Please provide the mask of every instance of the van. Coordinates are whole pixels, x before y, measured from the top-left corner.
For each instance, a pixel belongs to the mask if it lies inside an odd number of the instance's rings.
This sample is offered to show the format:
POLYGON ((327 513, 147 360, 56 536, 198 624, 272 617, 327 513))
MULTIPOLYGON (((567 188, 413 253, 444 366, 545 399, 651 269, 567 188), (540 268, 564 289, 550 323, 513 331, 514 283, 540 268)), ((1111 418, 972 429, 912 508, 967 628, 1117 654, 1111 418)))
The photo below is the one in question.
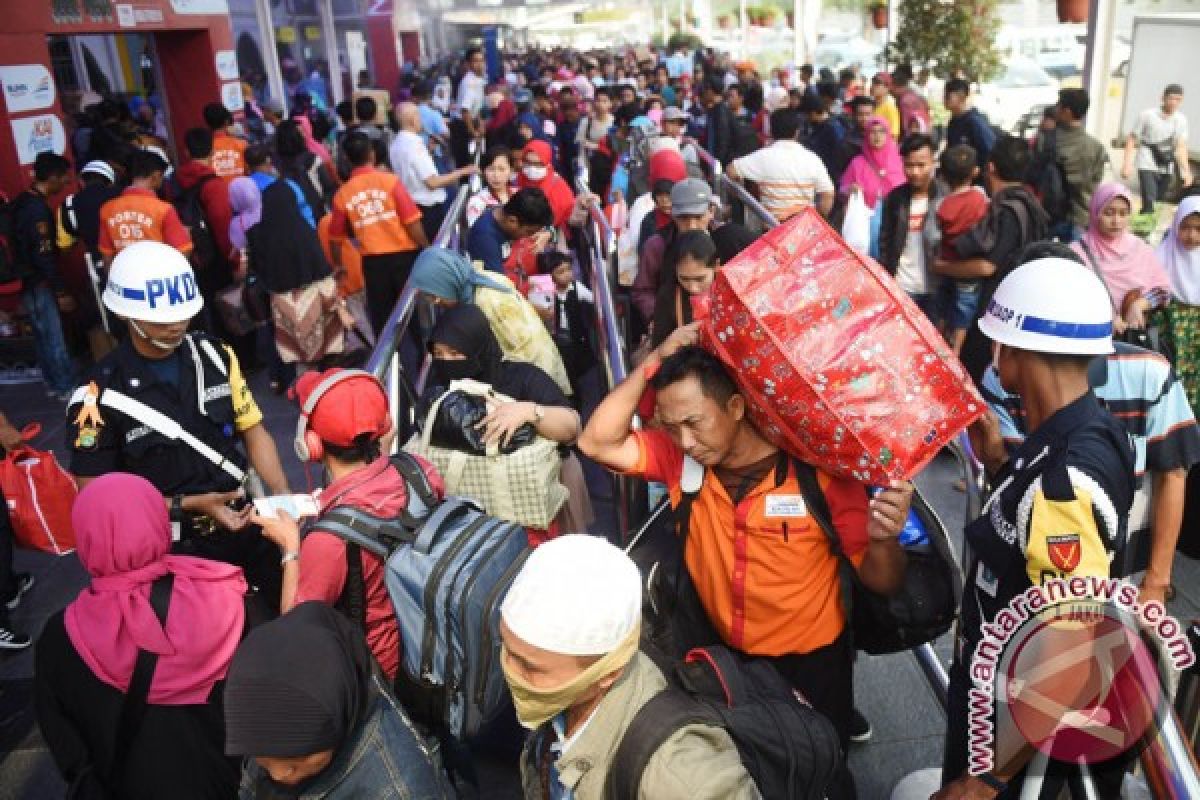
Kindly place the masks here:
POLYGON ((1019 56, 1030 59, 1052 76, 1059 79, 1081 74, 1086 50, 1081 42, 1086 36, 1086 26, 1081 24, 1060 24, 1051 26, 1019 27, 1005 26, 997 35, 996 48, 1003 59, 1019 56))

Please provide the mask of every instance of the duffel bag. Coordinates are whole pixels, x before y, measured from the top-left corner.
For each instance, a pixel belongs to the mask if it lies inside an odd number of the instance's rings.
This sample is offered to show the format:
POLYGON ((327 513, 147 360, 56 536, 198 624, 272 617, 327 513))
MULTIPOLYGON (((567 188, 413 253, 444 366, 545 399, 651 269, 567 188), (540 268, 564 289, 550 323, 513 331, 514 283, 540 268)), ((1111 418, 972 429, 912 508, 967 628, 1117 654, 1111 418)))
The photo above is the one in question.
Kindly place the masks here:
POLYGON ((71 519, 71 511, 77 492, 75 481, 59 464, 52 452, 37 450, 28 444, 40 433, 41 425, 32 423, 21 430, 21 445, 8 452, 0 464, 0 488, 6 501, 15 539, 19 546, 63 556, 75 550, 75 539, 71 519))
POLYGON ((467 392, 499 402, 511 402, 511 398, 495 393, 489 385, 474 381, 453 381, 441 398, 432 403, 419 433, 406 444, 404 449, 433 463, 445 480, 446 493, 471 499, 491 515, 532 528, 547 529, 567 499, 567 490, 560 480, 562 459, 557 444, 541 436, 536 437, 533 442, 508 454, 501 453, 495 444, 489 446, 486 455, 476 457, 460 450, 434 446, 431 441, 437 416, 443 399, 455 392, 467 392))

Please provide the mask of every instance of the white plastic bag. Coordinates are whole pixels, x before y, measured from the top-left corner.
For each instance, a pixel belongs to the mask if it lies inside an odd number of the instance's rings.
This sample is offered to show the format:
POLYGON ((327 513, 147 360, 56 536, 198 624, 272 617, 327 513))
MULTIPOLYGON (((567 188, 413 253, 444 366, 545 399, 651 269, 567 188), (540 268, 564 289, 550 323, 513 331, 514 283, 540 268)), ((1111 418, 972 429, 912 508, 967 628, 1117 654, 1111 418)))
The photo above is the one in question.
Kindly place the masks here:
POLYGON ((863 255, 867 255, 870 247, 872 213, 866 204, 861 191, 854 191, 849 196, 841 231, 843 240, 851 247, 863 255))

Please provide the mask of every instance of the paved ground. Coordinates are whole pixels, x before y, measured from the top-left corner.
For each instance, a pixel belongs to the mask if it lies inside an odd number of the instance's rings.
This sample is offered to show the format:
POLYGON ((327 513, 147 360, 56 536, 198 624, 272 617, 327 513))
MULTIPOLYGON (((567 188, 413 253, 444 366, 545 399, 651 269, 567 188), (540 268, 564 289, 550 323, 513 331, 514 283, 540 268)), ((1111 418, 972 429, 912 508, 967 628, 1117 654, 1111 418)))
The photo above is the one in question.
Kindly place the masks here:
MULTIPOLYGON (((871 718, 876 732, 869 745, 855 747, 850 759, 863 800, 885 800, 898 780, 914 770, 939 764, 945 719, 913 659, 908 653, 888 657, 861 657, 856 668, 857 705, 871 718)), ((64 787, 38 733, 30 704, 32 651, 0 659, 0 800, 20 798, 52 800, 63 796, 64 787)), ((37 635, 48 616, 67 604, 85 583, 85 575, 74 556, 56 558, 38 553, 18 552, 17 568, 35 573, 38 584, 12 618, 17 627, 37 635)), ((44 424, 40 445, 64 456, 61 413, 44 396, 39 385, 2 387, 0 404, 18 426, 35 419, 44 424)), ((931 502, 960 541, 965 499, 951 486, 957 476, 953 459, 941 457, 918 480, 931 502)), ((296 414, 289 403, 266 392, 262 375, 251 379, 294 486, 305 486, 303 472, 291 452, 290 438, 296 414)), ((483 764, 484 799, 519 798, 512 756, 491 756, 483 764)), ((1178 616, 1200 617, 1200 564, 1179 557, 1175 582, 1180 594, 1173 610, 1178 616)), ((598 498, 608 491, 598 472, 589 471, 598 498)), ((611 509, 601 506, 599 528, 611 529, 611 509)), ((937 647, 944 660, 949 655, 944 641, 937 647)))

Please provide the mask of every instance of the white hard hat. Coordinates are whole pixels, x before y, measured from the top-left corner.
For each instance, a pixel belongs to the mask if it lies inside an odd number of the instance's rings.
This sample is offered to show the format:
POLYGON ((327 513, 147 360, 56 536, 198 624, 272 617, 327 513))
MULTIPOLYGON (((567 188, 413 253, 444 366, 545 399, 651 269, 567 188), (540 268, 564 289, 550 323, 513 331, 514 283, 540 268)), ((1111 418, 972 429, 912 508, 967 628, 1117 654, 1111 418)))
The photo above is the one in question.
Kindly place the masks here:
POLYGON ((510 631, 526 643, 550 652, 569 655, 603 655, 612 651, 628 637, 641 618, 642 595, 640 574, 635 564, 623 551, 600 537, 583 534, 572 534, 559 537, 539 546, 529 557, 507 593, 501 609, 502 618, 510 631))
POLYGON ((142 241, 126 247, 113 259, 103 297, 104 305, 112 312, 124 318, 155 323, 173 323, 191 319, 202 309, 203 303, 190 262, 180 251, 163 243, 152 241, 142 241))
POLYGON ((1034 260, 1018 267, 1001 281, 978 325, 981 331, 994 341, 1007 346, 1035 352, 1075 355, 1105 355, 1113 352, 1112 337, 1113 312, 1108 291, 1098 276, 1085 266, 1065 258, 1049 257, 1034 260))

